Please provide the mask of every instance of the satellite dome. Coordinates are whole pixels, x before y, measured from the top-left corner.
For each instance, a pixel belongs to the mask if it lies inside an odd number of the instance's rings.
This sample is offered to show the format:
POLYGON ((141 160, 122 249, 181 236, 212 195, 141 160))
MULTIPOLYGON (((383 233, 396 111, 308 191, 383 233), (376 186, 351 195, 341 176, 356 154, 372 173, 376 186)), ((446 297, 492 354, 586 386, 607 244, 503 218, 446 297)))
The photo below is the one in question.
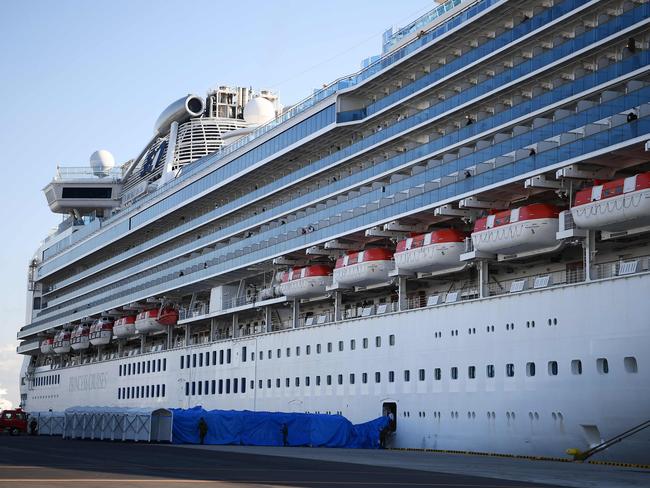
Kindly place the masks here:
POLYGON ((101 149, 102 150, 95 151, 90 157, 90 166, 93 170, 93 174, 98 177, 107 176, 111 169, 115 168, 115 161, 113 155, 109 151, 101 149))
POLYGON ((261 97, 257 97, 247 102, 249 103, 245 105, 243 114, 244 116, 244 120, 249 123, 258 125, 266 123, 275 118, 275 108, 272 102, 265 98, 261 97))

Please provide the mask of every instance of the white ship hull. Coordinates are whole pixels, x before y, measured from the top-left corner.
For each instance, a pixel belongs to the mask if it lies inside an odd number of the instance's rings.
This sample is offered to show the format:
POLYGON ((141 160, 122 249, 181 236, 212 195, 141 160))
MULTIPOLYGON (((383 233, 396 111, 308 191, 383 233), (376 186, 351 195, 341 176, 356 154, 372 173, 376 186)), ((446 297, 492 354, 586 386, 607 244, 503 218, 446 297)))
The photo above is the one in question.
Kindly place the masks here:
MULTIPOLYGON (((650 355, 650 335, 643 303, 650 285, 650 273, 580 284, 563 286, 396 313, 219 342, 56 370, 61 384, 29 390, 27 403, 30 410, 60 410, 73 405, 100 405, 190 407, 283 411, 340 412, 356 423, 381 415, 383 402, 397 403, 397 432, 392 441, 395 447, 450 449, 532 455, 565 456, 566 448, 586 449, 590 444, 620 433, 647 419, 650 403, 650 369, 645 361, 650 355), (246 393, 185 395, 186 382, 209 382, 214 379, 245 378, 246 393), (181 356, 230 349, 232 353, 232 363, 180 369, 181 356), (118 400, 118 389, 165 384, 166 397, 118 400), (166 371, 120 376, 119 366, 166 358, 166 371), (300 346, 304 349, 310 343, 313 354, 268 359, 265 351, 300 346), (315 354, 315 344, 344 341, 344 350, 315 354), (637 372, 628 371, 625 357, 639 360, 637 372), (547 362, 558 361, 558 376, 549 376, 547 362), (598 360, 608 359, 609 373, 598 372, 598 360), (582 361, 582 374, 572 374, 573 360, 582 361), (528 362, 536 363, 536 376, 526 376, 528 362), (486 378, 486 365, 494 364, 495 378, 486 378), (514 364, 514 377, 506 377, 506 364, 514 364), (468 367, 476 366, 476 379, 468 379, 468 367), (458 368, 458 380, 451 379, 450 368, 458 368), (364 336, 370 339, 369 349, 360 347, 364 336), (388 382, 388 370, 395 370, 395 382, 388 382), (406 368, 411 371, 410 382, 403 381, 406 368), (326 385, 325 375, 333 375, 332 386, 326 385), (419 369, 425 369, 425 380, 418 380, 419 369), (434 368, 440 368, 441 380, 434 378, 434 368), (362 373, 368 373, 368 384, 362 384, 362 373), (349 373, 356 374, 355 384, 350 384, 349 373), (337 385, 337 375, 343 374, 343 385, 337 385), (317 374, 322 378, 321 386, 314 385, 317 374), (381 347, 376 347, 375 337, 382 337, 381 347), (375 372, 381 373, 381 382, 375 383, 375 372), (311 376, 311 386, 305 386, 305 376, 311 376), (358 346, 353 351, 349 345, 353 338, 358 346), (395 335, 395 344, 389 345, 389 335, 395 335), (248 361, 241 361, 244 346, 248 361), (303 380, 295 387, 296 375, 303 380)), ((601 459, 648 462, 650 433, 640 433, 599 455, 601 459)))
POLYGON ((650 225, 650 189, 645 189, 588 203, 571 209, 573 220, 578 227, 585 229, 611 231, 620 231, 650 225))

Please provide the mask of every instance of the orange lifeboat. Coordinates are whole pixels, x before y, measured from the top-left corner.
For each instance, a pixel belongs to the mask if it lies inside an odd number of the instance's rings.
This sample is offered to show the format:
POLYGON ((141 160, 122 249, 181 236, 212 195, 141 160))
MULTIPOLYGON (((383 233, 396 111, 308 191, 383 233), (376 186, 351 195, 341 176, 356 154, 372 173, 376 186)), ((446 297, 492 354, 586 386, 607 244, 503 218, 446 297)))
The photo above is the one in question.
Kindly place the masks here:
POLYGON ((179 314, 178 310, 172 307, 166 307, 159 312, 157 320, 158 323, 163 326, 169 326, 176 325, 179 318, 179 314))
POLYGON ((84 324, 79 324, 72 332, 70 338, 70 342, 72 349, 76 351, 81 350, 87 349, 90 345, 89 338, 89 327, 84 324))
POLYGON ((40 345, 40 350, 42 354, 51 354, 54 352, 53 347, 54 340, 52 337, 48 337, 43 340, 40 345))
POLYGON ((389 273, 393 270, 395 265, 392 250, 381 248, 372 248, 364 251, 348 253, 337 259, 335 268, 333 272, 333 281, 339 286, 347 287, 352 286, 367 286, 388 281, 389 277, 389 273))
POLYGON ((158 323, 159 308, 144 311, 140 313, 136 316, 135 324, 135 328, 137 333, 147 333, 160 331, 164 330, 164 326, 158 323))
POLYGON ((577 192, 571 212, 575 224, 579 227, 585 229, 611 231, 622 231, 650 225, 650 171, 629 177, 619 179, 590 187, 577 192))
POLYGON ((514 254, 555 248, 558 244, 556 237, 558 226, 559 209, 553 205, 545 204, 532 204, 524 207, 499 212, 477 220, 471 238, 475 250, 489 253, 502 254, 514 254))
POLYGON ((118 338, 127 337, 136 334, 136 329, 135 325, 136 317, 135 315, 131 315, 120 318, 116 320, 113 326, 113 334, 118 338))
POLYGON ((308 298, 322 295, 326 293, 326 288, 332 284, 332 270, 331 266, 318 264, 304 267, 293 268, 283 273, 281 277, 280 292, 289 298, 308 298))
POLYGON ((90 334, 89 336, 91 344, 96 346, 109 344, 112 338, 114 325, 114 321, 107 317, 103 317, 93 322, 90 328, 90 334))
POLYGON ((397 269, 401 271, 414 272, 435 272, 461 267, 460 256, 465 250, 464 240, 468 235, 455 229, 439 229, 429 233, 416 235, 398 242, 394 258, 397 269))
POLYGON ((53 351, 57 354, 62 354, 70 352, 71 344, 70 342, 71 336, 70 332, 66 330, 62 330, 57 333, 54 337, 53 344, 53 351))

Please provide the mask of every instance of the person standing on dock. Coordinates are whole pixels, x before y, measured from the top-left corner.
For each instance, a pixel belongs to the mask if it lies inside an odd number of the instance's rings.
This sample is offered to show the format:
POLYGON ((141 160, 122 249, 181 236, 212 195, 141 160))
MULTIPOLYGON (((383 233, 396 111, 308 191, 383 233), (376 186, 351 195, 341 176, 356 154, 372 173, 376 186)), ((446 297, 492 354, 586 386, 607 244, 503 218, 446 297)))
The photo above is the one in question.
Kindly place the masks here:
POLYGON ((288 427, 286 423, 283 423, 281 429, 283 440, 283 446, 285 446, 285 447, 289 445, 288 440, 288 427))
POLYGON ((200 444, 204 445, 204 441, 206 436, 208 432, 208 425, 204 418, 202 417, 201 417, 198 423, 198 427, 200 440, 200 444))

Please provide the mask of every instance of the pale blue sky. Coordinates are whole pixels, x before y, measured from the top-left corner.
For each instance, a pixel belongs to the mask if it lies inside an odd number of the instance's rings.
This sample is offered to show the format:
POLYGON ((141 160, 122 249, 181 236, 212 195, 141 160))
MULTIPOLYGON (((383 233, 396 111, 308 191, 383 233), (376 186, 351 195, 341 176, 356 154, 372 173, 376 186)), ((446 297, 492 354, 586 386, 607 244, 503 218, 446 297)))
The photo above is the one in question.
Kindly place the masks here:
POLYGON ((361 59, 380 52, 382 32, 390 25, 403 25, 434 6, 433 0, 347 0, 313 1, 281 0, 217 1, 197 0, 176 2, 133 0, 89 1, 75 0, 55 1, 5 0, 0 3, 0 166, 5 175, 0 196, 4 241, 0 251, 0 316, 0 409, 3 397, 17 404, 20 357, 14 353, 16 330, 24 324, 26 266, 39 242, 61 218, 49 212, 41 190, 53 175, 56 165, 85 166, 91 153, 98 148, 109 149, 120 163, 136 155, 151 135, 154 120, 168 103, 189 92, 201 94, 218 83, 277 89, 285 106, 308 96, 312 89, 358 69, 361 59))

